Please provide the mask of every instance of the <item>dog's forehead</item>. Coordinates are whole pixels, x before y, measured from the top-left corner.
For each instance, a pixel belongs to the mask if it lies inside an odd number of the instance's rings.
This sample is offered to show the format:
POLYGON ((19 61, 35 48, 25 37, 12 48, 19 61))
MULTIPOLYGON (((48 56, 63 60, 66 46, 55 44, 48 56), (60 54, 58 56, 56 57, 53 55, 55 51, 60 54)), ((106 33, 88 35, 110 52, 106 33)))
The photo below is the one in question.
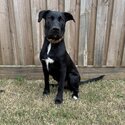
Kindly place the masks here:
POLYGON ((62 12, 54 11, 50 11, 47 15, 47 17, 52 16, 56 18, 60 17, 61 15, 63 18, 64 14, 62 12))

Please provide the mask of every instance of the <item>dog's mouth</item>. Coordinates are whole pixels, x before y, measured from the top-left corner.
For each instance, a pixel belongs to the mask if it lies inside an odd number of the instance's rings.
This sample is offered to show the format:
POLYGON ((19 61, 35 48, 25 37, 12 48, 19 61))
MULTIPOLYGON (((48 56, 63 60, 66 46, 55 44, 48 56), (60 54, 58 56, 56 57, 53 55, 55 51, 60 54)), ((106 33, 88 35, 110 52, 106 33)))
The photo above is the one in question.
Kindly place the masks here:
POLYGON ((53 36, 48 36, 47 39, 49 42, 54 43, 58 43, 62 41, 63 37, 64 36, 55 35, 51 35, 53 36))

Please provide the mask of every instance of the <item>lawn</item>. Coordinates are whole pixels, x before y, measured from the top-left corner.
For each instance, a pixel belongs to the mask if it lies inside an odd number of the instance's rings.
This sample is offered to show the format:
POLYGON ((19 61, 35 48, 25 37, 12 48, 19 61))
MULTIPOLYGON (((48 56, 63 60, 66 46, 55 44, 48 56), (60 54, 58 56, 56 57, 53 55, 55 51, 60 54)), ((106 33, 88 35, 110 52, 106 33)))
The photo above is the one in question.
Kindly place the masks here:
MULTIPOLYGON (((114 80, 116 81, 110 80, 106 80, 100 81, 95 83, 95 82, 80 86, 80 98, 76 101, 71 98, 71 92, 70 92, 66 90, 64 92, 64 100, 63 104, 59 105, 55 105, 54 102, 54 98, 56 94, 56 89, 58 88, 51 88, 51 92, 49 96, 45 97, 43 97, 42 93, 44 85, 43 81, 41 80, 33 81, 28 81, 20 77, 14 80, 0 80, 0 90, 4 90, 0 92, 0 125, 125 125, 125 81, 121 80, 114 80)), ((52 80, 51 83, 53 82, 52 80)))

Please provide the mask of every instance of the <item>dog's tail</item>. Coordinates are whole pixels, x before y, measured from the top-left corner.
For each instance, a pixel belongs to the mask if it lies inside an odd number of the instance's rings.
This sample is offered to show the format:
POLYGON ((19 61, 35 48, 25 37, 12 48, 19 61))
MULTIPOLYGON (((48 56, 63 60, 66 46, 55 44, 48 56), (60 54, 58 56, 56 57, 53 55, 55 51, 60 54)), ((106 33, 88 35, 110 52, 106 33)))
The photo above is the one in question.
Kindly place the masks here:
POLYGON ((102 75, 100 76, 86 80, 82 80, 80 81, 80 85, 83 84, 87 84, 88 83, 97 81, 103 79, 103 77, 106 75, 102 75))
MULTIPOLYGON (((102 75, 100 76, 86 80, 81 80, 79 84, 79 85, 86 84, 91 82, 95 82, 99 80, 104 79, 102 78, 106 75, 102 75)), ((59 86, 57 85, 59 84, 50 84, 50 86, 55 87, 59 86)))

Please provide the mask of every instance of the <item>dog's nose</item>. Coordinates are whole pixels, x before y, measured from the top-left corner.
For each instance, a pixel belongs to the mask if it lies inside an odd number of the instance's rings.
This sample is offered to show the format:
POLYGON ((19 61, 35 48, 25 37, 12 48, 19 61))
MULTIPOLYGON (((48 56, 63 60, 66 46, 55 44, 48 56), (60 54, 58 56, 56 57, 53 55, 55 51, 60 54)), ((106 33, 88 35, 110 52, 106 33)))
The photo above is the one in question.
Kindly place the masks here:
POLYGON ((53 27, 52 30, 53 31, 59 32, 59 28, 57 27, 53 27))

